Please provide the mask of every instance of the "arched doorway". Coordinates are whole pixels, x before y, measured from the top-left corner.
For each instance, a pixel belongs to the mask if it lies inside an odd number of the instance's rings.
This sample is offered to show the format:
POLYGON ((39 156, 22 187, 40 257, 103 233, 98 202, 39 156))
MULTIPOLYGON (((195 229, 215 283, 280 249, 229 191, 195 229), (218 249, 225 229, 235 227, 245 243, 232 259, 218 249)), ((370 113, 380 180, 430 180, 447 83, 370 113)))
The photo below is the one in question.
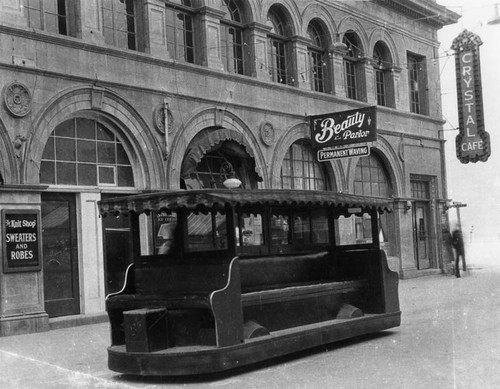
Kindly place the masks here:
MULTIPOLYGON (((378 197, 391 197, 393 194, 393 185, 384 163, 377 153, 373 152, 368 156, 360 158, 355 168, 354 187, 354 194, 378 197)), ((393 255, 395 242, 391 242, 394 232, 394 215, 385 213, 379 216, 379 237, 381 248, 385 250, 388 255, 393 255)))
MULTIPOLYGON (((92 232, 95 222, 91 211, 95 208, 84 209, 87 203, 91 206, 106 194, 96 194, 96 187, 101 192, 133 189, 134 185, 134 176, 130 159, 124 146, 112 129, 97 120, 81 117, 76 117, 62 122, 56 126, 48 138, 41 159, 39 180, 41 184, 50 185, 50 191, 42 194, 41 212, 42 216, 43 265, 45 309, 50 317, 71 315, 80 313, 80 284, 83 270, 96 267, 97 259, 86 255, 87 246, 84 239, 95 239, 97 230, 92 232), (78 234, 78 223, 81 225, 82 235, 78 234), (79 266, 79 257, 83 257, 83 264, 79 266)), ((105 260, 104 266, 107 276, 105 287, 108 291, 116 291, 123 281, 121 274, 132 257, 129 219, 115 220, 108 218, 103 221, 104 241, 118 241, 115 235, 120 234, 122 243, 106 250, 108 256, 105 260), (106 239, 106 234, 114 234, 114 238, 110 240, 106 239)))

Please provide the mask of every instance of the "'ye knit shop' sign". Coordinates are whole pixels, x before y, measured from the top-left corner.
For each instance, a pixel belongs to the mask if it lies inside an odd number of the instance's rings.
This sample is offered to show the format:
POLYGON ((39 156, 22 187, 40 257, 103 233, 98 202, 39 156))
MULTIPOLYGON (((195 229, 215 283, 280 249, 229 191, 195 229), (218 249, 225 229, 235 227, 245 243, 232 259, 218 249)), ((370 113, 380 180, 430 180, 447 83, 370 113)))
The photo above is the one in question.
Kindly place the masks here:
POLYGON ((36 271, 41 269, 40 260, 41 249, 40 232, 40 213, 36 210, 2 210, 3 236, 3 253, 4 259, 3 264, 5 272, 36 271))
POLYGON ((364 143, 376 140, 377 136, 376 129, 376 107, 368 107, 359 109, 320 115, 310 117, 311 136, 313 143, 313 147, 318 150, 318 161, 325 161, 339 158, 369 155, 369 146, 359 146, 360 143, 364 143), (345 148, 340 149, 336 146, 347 145, 357 145, 357 147, 345 148))
POLYGON ((476 162, 480 161, 485 162, 491 154, 489 133, 485 131, 483 108, 479 47, 482 43, 480 37, 466 30, 464 30, 453 42, 452 48, 455 52, 459 125, 459 134, 456 138, 456 151, 458 159, 463 163, 476 162))

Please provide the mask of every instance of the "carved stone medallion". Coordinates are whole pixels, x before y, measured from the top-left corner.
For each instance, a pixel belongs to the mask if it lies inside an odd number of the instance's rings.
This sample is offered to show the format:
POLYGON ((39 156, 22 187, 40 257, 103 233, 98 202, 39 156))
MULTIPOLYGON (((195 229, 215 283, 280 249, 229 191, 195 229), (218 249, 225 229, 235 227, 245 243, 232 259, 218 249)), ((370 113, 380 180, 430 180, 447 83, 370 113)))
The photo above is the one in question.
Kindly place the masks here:
POLYGON ((25 85, 17 82, 13 82, 6 86, 4 90, 4 99, 6 107, 9 112, 12 116, 19 117, 23 117, 28 114, 31 110, 32 102, 32 98, 30 93, 28 89, 25 85))
POLYGON ((260 136, 262 141, 266 146, 270 146, 274 144, 275 138, 275 132, 274 128, 272 124, 268 122, 262 122, 260 128, 260 136))
POLYGON ((170 109, 165 109, 164 105, 163 104, 159 104, 155 109, 153 114, 154 116, 154 122, 156 129, 162 133, 165 133, 165 113, 167 110, 168 114, 168 124, 169 132, 173 132, 174 120, 173 115, 170 109))

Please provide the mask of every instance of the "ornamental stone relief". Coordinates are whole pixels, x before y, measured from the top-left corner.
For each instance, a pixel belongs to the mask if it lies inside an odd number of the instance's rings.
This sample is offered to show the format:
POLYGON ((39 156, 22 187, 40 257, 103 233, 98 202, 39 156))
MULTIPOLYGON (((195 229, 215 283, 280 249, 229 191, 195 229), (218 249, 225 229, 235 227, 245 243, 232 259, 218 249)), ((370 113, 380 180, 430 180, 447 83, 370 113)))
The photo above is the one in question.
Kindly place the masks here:
POLYGON ((4 90, 4 99, 5 105, 8 111, 12 116, 17 117, 23 117, 28 114, 31 110, 32 104, 32 98, 28 88, 24 85, 18 82, 13 82, 6 86, 4 90))
POLYGON ((274 144, 275 138, 275 132, 274 128, 272 124, 268 122, 262 122, 260 128, 260 133, 261 141, 267 146, 271 146, 274 144))
POLYGON ((167 111, 168 119, 168 124, 169 132, 173 131, 174 122, 174 118, 172 113, 170 109, 165 108, 164 104, 159 104, 154 110, 153 115, 154 123, 157 130, 163 134, 165 133, 165 114, 167 111))

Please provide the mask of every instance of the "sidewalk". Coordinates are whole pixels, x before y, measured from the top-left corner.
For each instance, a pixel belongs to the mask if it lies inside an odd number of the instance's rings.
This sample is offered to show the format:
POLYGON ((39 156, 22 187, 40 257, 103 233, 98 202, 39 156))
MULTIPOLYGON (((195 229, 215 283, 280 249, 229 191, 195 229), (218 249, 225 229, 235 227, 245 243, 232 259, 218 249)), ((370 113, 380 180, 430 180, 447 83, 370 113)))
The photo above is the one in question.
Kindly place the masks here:
POLYGON ((0 388, 24 389, 111 388, 203 388, 211 387, 237 388, 363 388, 440 388, 500 388, 500 332, 498 324, 500 320, 500 268, 495 264, 496 251, 491 251, 490 260, 474 261, 474 252, 470 257, 471 270, 458 279, 448 275, 426 277, 400 281, 400 296, 403 321, 401 327, 359 340, 338 343, 232 373, 200 378, 149 378, 127 377, 108 370, 106 348, 109 344, 109 327, 107 322, 52 330, 48 332, 0 338, 0 365, 2 369, 0 388))

